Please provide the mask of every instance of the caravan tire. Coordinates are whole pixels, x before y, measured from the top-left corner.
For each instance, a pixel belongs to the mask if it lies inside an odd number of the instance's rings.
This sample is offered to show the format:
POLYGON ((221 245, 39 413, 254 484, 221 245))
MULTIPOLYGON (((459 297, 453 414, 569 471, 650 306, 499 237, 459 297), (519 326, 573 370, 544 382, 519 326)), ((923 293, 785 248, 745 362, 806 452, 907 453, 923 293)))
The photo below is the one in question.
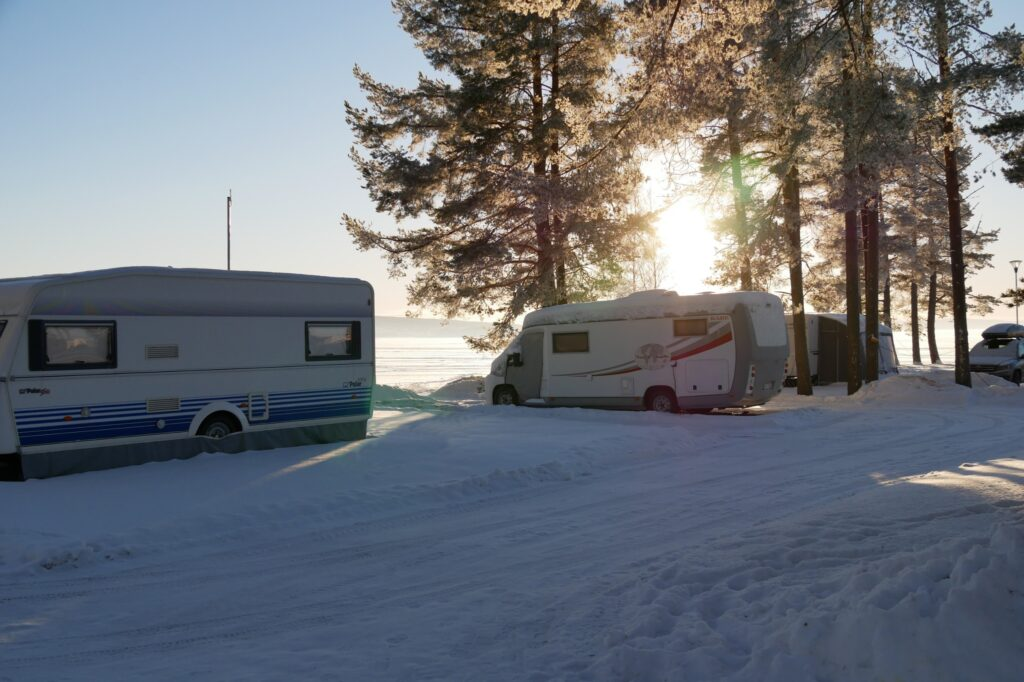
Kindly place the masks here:
POLYGON ((220 439, 241 430, 240 426, 237 421, 233 416, 223 413, 217 413, 204 420, 197 431, 197 435, 214 439, 220 439))
POLYGON ((493 404, 498 405, 518 405, 519 403, 517 392, 512 386, 506 385, 495 388, 493 395, 493 404))
POLYGON ((679 411, 677 399, 673 391, 667 388, 652 389, 646 396, 645 403, 647 410, 666 413, 674 413, 679 411))

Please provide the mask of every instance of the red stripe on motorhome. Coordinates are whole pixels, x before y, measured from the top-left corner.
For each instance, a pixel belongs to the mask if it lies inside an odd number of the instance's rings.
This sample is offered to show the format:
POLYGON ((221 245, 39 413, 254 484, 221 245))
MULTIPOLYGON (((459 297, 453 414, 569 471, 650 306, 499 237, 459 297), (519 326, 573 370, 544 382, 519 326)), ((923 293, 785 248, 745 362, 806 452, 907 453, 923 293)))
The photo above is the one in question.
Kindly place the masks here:
MULTIPOLYGON (((724 335, 696 348, 671 356, 670 361, 676 361, 685 358, 691 357, 723 345, 733 340, 731 332, 726 332, 724 335)), ((613 376, 640 371, 639 365, 626 369, 613 372, 599 373, 592 374, 594 376, 613 376)))

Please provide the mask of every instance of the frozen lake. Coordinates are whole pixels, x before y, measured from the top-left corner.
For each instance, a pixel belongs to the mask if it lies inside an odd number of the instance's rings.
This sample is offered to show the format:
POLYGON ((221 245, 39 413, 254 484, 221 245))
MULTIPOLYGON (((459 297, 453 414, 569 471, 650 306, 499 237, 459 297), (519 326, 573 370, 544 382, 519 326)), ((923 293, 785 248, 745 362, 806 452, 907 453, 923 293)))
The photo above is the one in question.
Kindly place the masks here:
MULTIPOLYGON (((473 352, 463 341, 463 335, 480 333, 485 327, 484 323, 458 322, 446 326, 434 320, 392 318, 381 318, 377 341, 377 383, 411 389, 421 393, 429 393, 457 377, 485 375, 495 354, 473 352)), ((937 339, 942 362, 948 364, 954 363, 954 344, 952 322, 942 319, 937 326, 937 339)), ((894 338, 898 356, 902 364, 911 364, 912 355, 909 331, 895 331, 894 338)), ((982 330, 1003 319, 982 320, 969 318, 969 335, 972 346, 980 338, 982 330)), ((928 363, 927 338, 922 335, 921 342, 922 358, 928 363)))

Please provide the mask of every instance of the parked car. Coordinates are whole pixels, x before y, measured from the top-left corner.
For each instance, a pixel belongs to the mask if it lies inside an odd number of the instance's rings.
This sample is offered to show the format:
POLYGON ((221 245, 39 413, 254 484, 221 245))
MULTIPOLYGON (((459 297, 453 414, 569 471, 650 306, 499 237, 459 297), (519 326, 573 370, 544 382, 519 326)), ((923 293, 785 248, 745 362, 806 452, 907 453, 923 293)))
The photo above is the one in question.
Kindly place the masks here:
POLYGON ((1024 325, 1003 323, 991 326, 982 333, 983 339, 971 349, 969 359, 971 371, 991 374, 1002 377, 1019 385, 1024 377, 1024 325))

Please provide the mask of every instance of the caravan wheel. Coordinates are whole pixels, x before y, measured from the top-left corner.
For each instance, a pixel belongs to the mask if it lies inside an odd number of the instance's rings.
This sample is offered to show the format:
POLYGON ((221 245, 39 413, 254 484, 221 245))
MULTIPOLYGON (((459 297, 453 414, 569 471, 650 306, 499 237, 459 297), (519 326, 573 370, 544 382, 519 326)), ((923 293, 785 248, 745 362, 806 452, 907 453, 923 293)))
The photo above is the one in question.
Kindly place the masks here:
POLYGON ((659 389, 654 389, 648 394, 645 402, 648 410, 666 413, 676 413, 679 409, 677 399, 673 391, 667 388, 661 388, 659 389))
POLYGON ((235 419, 230 415, 219 413, 210 416, 202 423, 197 432, 197 435, 215 439, 220 439, 241 430, 235 419))

